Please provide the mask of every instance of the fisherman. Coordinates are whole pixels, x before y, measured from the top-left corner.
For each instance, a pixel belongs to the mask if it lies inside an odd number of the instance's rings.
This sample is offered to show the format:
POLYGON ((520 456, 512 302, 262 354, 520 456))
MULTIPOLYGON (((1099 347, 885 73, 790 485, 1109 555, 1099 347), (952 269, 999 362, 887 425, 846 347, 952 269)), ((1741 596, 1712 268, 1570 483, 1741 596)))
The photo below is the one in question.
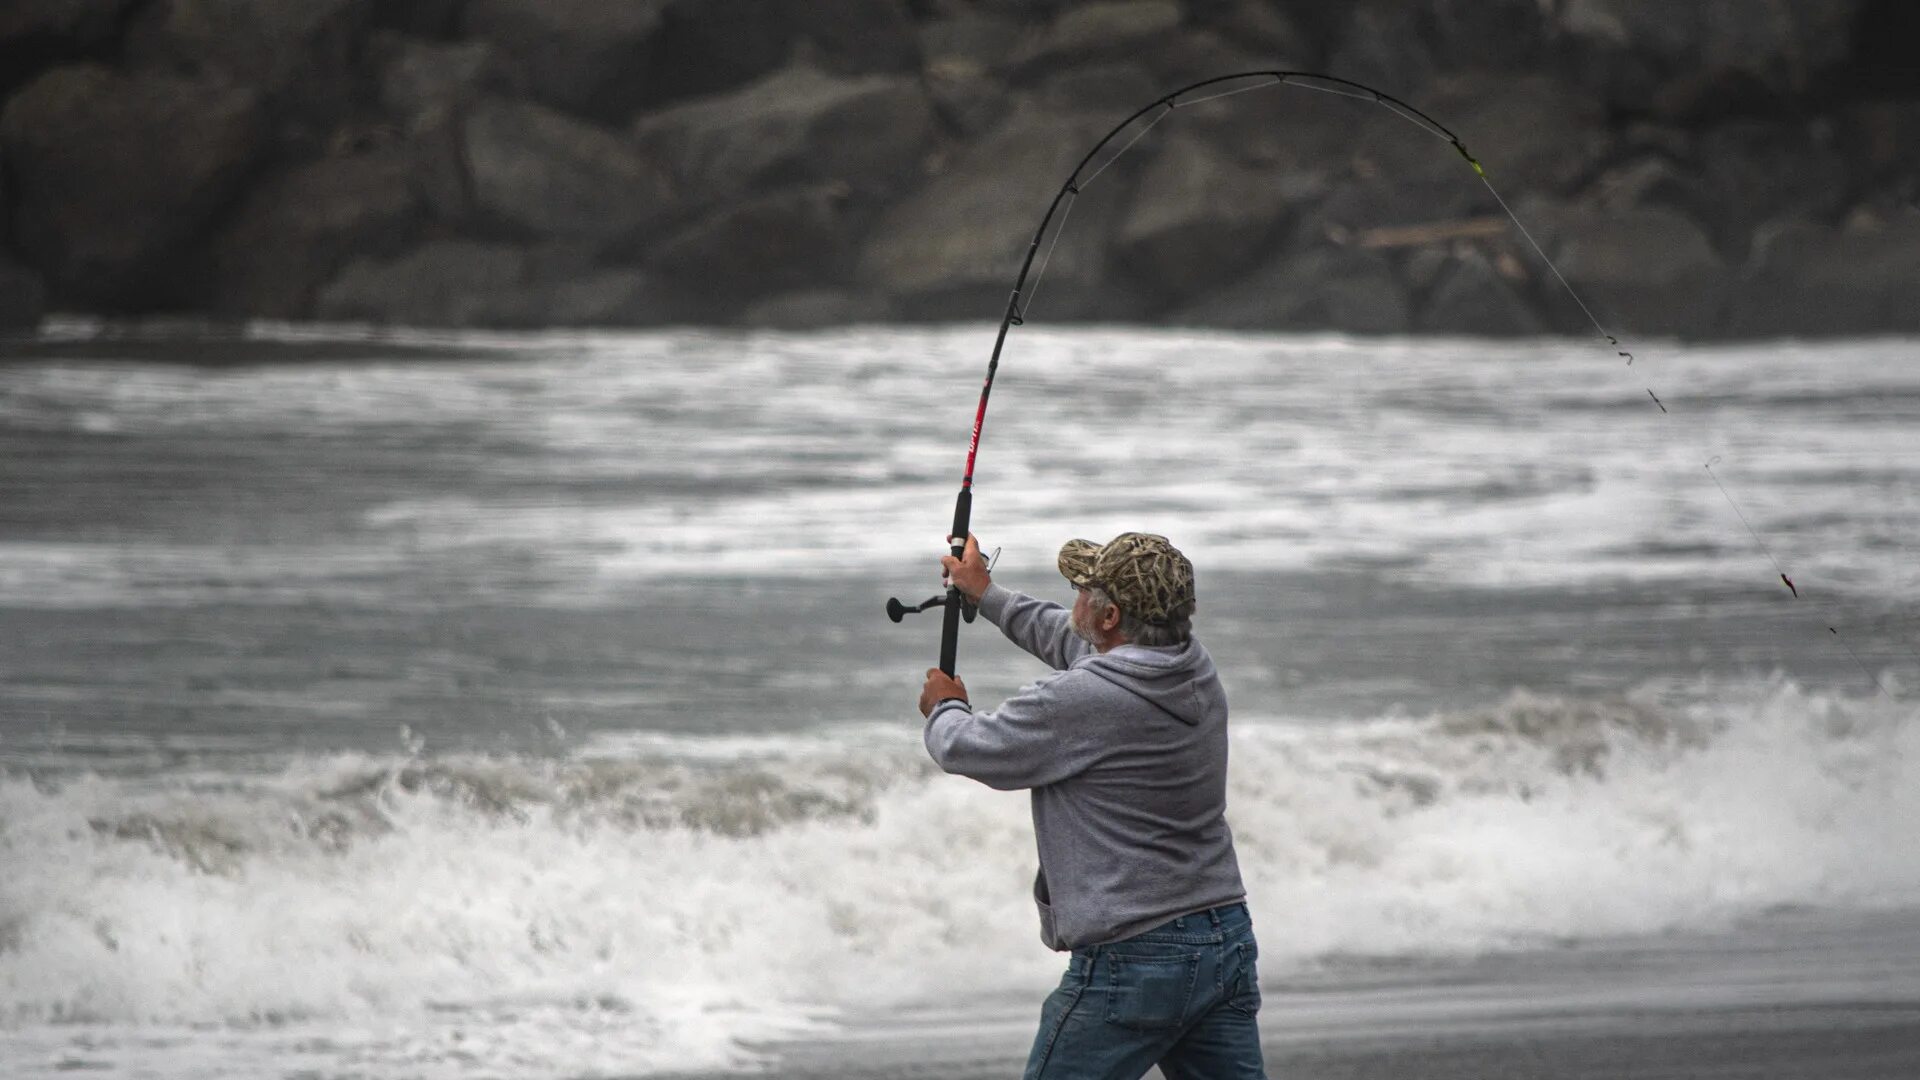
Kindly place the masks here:
POLYGON ((1209 655, 1190 632, 1195 596, 1192 563, 1163 536, 1128 532, 1103 545, 1076 539, 1062 546, 1056 565, 1078 592, 1072 610, 994 584, 971 534, 960 557, 941 558, 948 580, 1011 640, 1056 670, 988 712, 972 709, 963 682, 932 668, 920 696, 926 748, 942 769, 1002 790, 1029 789, 1040 865, 1033 889, 1044 944, 1072 955, 1061 982, 1045 1001, 1024 1077, 1136 1080, 1157 1063, 1168 1080, 1264 1078, 1258 1031, 1257 947, 1224 808, 1228 752, 1226 696, 1209 655))

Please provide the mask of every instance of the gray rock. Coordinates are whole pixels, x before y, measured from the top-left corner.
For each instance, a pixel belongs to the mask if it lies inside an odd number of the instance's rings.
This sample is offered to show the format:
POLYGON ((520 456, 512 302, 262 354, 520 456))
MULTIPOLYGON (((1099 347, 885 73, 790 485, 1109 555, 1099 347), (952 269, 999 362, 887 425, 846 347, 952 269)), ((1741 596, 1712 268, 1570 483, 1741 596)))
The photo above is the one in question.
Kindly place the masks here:
POLYGON ((1807 88, 1813 76, 1845 58, 1860 5, 1858 0, 1797 0, 1793 3, 1739 4, 1678 4, 1657 0, 1570 0, 1558 9, 1555 30, 1571 56, 1565 72, 1579 84, 1602 93, 1610 104, 1633 109, 1653 108, 1663 87, 1676 79, 1696 80, 1731 73, 1744 75, 1777 93, 1790 94, 1807 88))
POLYGON ((1238 43, 1261 58, 1261 66, 1286 70, 1315 70, 1320 57, 1319 46, 1299 23, 1277 5, 1261 0, 1203 0, 1186 5, 1192 20, 1238 43))
POLYGON ((45 313, 47 300, 44 283, 33 270, 0 254, 0 331, 36 328, 45 313))
POLYGON ((904 74, 919 70, 920 54, 916 31, 903 6, 888 0, 810 0, 806 4, 782 0, 674 0, 666 14, 666 27, 652 83, 656 100, 706 96, 741 86, 788 64, 801 51, 817 66, 841 74, 889 73, 904 74))
MULTIPOLYGON (((1271 70, 1278 65, 1274 56, 1209 31, 1189 28, 1165 36, 1139 51, 1138 59, 1154 76, 1153 96, 1168 93, 1220 75, 1271 70)), ((1148 104, 1143 100, 1110 103, 1107 108, 1119 110, 1113 118, 1117 121, 1127 110, 1148 104)))
POLYGON ((1121 266, 1148 291, 1171 300, 1182 299, 1260 260, 1291 211, 1289 192, 1268 173, 1232 162, 1217 150, 1192 135, 1171 135, 1143 172, 1115 237, 1115 254, 1121 266))
MULTIPOLYGON (((1103 120, 1022 105, 995 129, 960 153, 922 189, 888 208, 874 228, 860 260, 861 278, 888 296, 903 315, 910 318, 997 318, 1004 310, 1012 284, 1049 202, 1093 143, 1110 126, 1103 120)), ((1127 204, 1130 173, 1118 168, 1098 178, 1070 210, 1062 241, 1053 248, 1039 298, 1049 312, 1062 317, 1090 317, 1133 301, 1109 285, 1108 248, 1111 225, 1127 204)))
POLYGON ((1608 211, 1641 208, 1664 208, 1678 211, 1700 221, 1711 208, 1711 196, 1704 181, 1693 171, 1661 155, 1648 154, 1633 158, 1600 174, 1582 195, 1580 201, 1608 211))
POLYGON ((456 32, 457 20, 466 0, 380 0, 375 13, 377 25, 417 37, 436 39, 447 38, 456 32))
POLYGON ((538 315, 528 321, 531 326, 648 326, 671 322, 713 318, 707 310, 685 305, 684 301, 667 298, 652 275, 638 268, 603 268, 562 280, 550 286, 550 299, 539 305, 538 315))
POLYGON ((1007 64, 1020 43, 1024 30, 1016 19, 969 8, 947 17, 930 20, 920 27, 920 47, 925 59, 924 82, 938 114, 949 127, 965 136, 974 137, 1004 117, 1012 104, 1004 79, 995 73, 1007 64))
POLYGON ((314 311, 320 319, 428 326, 519 325, 528 317, 525 298, 531 257, 519 246, 462 241, 443 241, 428 244, 396 260, 357 259, 320 291, 314 311))
POLYGON ((48 277, 55 294, 106 307, 137 306, 177 299, 180 283, 158 273, 234 197, 254 166, 263 144, 262 113, 251 91, 163 76, 124 76, 94 65, 51 70, 14 96, 0 117, 0 133, 13 183, 14 246, 48 277))
POLYGON ((774 290, 845 279, 859 226, 843 185, 819 184, 730 203, 666 238, 649 252, 647 266, 661 277, 675 282, 679 287, 733 298, 754 296, 774 290))
POLYGON ((316 292, 350 256, 379 257, 395 255, 416 235, 426 215, 426 200, 415 183, 415 163, 405 152, 389 151, 322 160, 294 168, 254 188, 213 244, 215 310, 226 315, 296 318, 310 314, 316 292))
POLYGON ((975 9, 966 9, 947 17, 928 20, 918 28, 919 44, 928 74, 943 70, 972 75, 982 75, 999 70, 1010 62, 1028 31, 1018 19, 975 9))
POLYGON ((1498 336, 1537 335, 1544 330, 1542 322, 1523 294, 1524 284, 1499 273, 1493 260, 1474 248, 1453 252, 1437 270, 1435 282, 1414 320, 1413 329, 1422 333, 1498 336))
POLYGON ((647 154, 667 165, 689 197, 713 203, 772 186, 809 182, 842 182, 863 196, 897 192, 912 182, 934 137, 933 109, 917 80, 880 75, 843 78, 801 62, 732 93, 682 104, 641 119, 635 131, 647 154))
POLYGON ((741 321, 751 327, 791 330, 807 330, 886 321, 891 314, 883 298, 871 293, 829 289, 806 289, 774 295, 752 303, 746 308, 741 321))
POLYGON ((1327 61, 1328 72, 1373 87, 1403 99, 1416 100, 1437 67, 1427 43, 1432 39, 1431 14, 1424 5, 1407 4, 1396 0, 1361 0, 1348 6, 1346 20, 1327 61))
POLYGON ((1376 174, 1363 179, 1333 180, 1330 192, 1323 200, 1303 211, 1293 232, 1295 242, 1304 247, 1353 244, 1371 230, 1411 227, 1502 213, 1497 202, 1467 169, 1466 176, 1393 176, 1376 174))
POLYGON ((577 238, 608 248, 627 246, 663 224, 675 210, 671 186, 663 171, 620 135, 537 105, 495 99, 483 102, 468 113, 462 126, 463 145, 475 203, 479 211, 535 236, 577 238))
POLYGON ((606 122, 624 124, 647 97, 664 30, 668 0, 468 0, 458 18, 462 33, 489 43, 521 71, 529 94, 548 105, 606 122))
POLYGON ((1271 85, 1251 79, 1220 84, 1197 91, 1195 98, 1239 89, 1245 92, 1183 106, 1164 123, 1195 133, 1235 160, 1273 172, 1328 178, 1345 170, 1355 152, 1355 131, 1377 118, 1378 106, 1291 85, 1271 85))
POLYGON ((1443 67, 1506 70, 1534 68, 1546 51, 1549 6, 1537 0, 1436 0, 1432 5, 1432 45, 1435 57, 1443 67))
MULTIPOLYGON (((1519 209, 1520 217, 1544 246, 1567 281, 1606 328, 1618 336, 1659 334, 1695 338, 1710 335, 1718 324, 1731 289, 1733 275, 1717 254, 1704 227, 1674 210, 1656 208, 1615 211, 1529 203, 1519 209)), ((1587 326, 1585 317, 1563 291, 1549 290, 1545 315, 1551 330, 1580 334, 1587 326)))
MULTIPOLYGON (((1495 76, 1469 74, 1438 77, 1423 108, 1457 134, 1481 162, 1489 180, 1506 191, 1562 192, 1586 177, 1609 152, 1613 140, 1604 115, 1591 99, 1570 93, 1550 75, 1495 76)), ((1390 114, 1376 119, 1368 130, 1364 151, 1394 171, 1419 175, 1443 174, 1478 183, 1471 171, 1445 143, 1422 134, 1416 127, 1390 114)))
POLYGON ((381 68, 379 91, 381 104, 391 114, 413 127, 428 126, 435 119, 473 102, 490 90, 511 91, 517 89, 518 81, 508 70, 497 49, 486 42, 439 43, 402 38, 392 40, 387 61, 381 68))
POLYGON ((630 268, 597 268, 569 257, 555 259, 521 246, 467 241, 436 241, 391 261, 365 259, 354 262, 320 293, 315 313, 323 319, 423 326, 477 326, 515 328, 584 325, 643 325, 672 320, 679 313, 646 273, 630 268))
POLYGON ((128 58, 137 67, 246 86, 258 90, 276 119, 282 141, 305 150, 317 147, 334 121, 350 108, 357 88, 357 60, 372 24, 373 0, 162 0, 141 10, 129 29, 125 47, 128 58))
POLYGON ((1852 178, 1861 186, 1872 186, 1920 177, 1920 101, 1880 99, 1854 103, 1840 113, 1838 128, 1838 139, 1852 178))
POLYGON ((1070 67, 1043 79, 1028 97, 1042 108, 1085 112, 1090 115, 1108 115, 1112 123, 1118 123, 1135 110, 1148 104, 1168 90, 1150 70, 1141 64, 1126 60, 1114 60, 1070 67))
POLYGON ((1697 160, 1709 197, 1704 221, 1721 250, 1740 260, 1747 252, 1753 230, 1763 221, 1780 218, 1810 218, 1833 221, 1842 209, 1849 184, 1839 154, 1790 124, 1741 121, 1715 127, 1698 138, 1697 160))
POLYGON ((1288 251, 1265 267, 1173 315, 1173 322, 1233 329, 1293 330, 1329 330, 1368 334, 1404 333, 1409 327, 1409 298, 1384 257, 1353 248, 1318 248, 1288 251))
POLYGON ((1791 334, 1849 335, 1920 332, 1920 215, 1911 215, 1874 226, 1842 231, 1806 222, 1779 222, 1763 230, 1756 251, 1730 307, 1724 331, 1740 337, 1791 334))
POLYGON ((1184 16, 1176 0, 1100 0, 1068 6, 1043 33, 1033 36, 1020 51, 1015 63, 1026 70, 1047 70, 1063 62, 1080 62, 1091 58, 1115 56, 1150 46, 1178 28, 1184 16))
POLYGON ((1001 79, 982 73, 942 66, 929 69, 924 80, 928 94, 938 117, 950 129, 964 138, 974 138, 1003 119, 1013 106, 1013 97, 1001 79))
POLYGON ((121 20, 135 0, 9 0, 0 7, 0 96, 49 66, 72 60, 109 42, 119 29, 121 20))

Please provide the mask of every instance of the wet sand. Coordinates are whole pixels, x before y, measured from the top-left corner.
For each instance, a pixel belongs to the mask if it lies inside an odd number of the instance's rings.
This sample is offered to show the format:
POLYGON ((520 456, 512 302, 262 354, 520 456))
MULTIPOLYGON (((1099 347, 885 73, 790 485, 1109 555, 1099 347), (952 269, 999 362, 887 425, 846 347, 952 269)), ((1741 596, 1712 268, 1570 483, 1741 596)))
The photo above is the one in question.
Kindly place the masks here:
MULTIPOLYGON (((1912 1080, 1920 1076, 1920 912, 1837 915, 1786 912, 1730 933, 1617 940, 1449 963, 1337 965, 1312 976, 1265 980, 1262 1030, 1267 1074, 1275 1080, 1817 1080, 1912 1080)), ((1040 1005, 1037 996, 1031 1004, 958 1002, 863 1019, 837 1038, 800 1040, 758 1047, 772 1059, 765 1075, 790 1080, 917 1078, 977 1079, 1019 1077, 1040 1005)))

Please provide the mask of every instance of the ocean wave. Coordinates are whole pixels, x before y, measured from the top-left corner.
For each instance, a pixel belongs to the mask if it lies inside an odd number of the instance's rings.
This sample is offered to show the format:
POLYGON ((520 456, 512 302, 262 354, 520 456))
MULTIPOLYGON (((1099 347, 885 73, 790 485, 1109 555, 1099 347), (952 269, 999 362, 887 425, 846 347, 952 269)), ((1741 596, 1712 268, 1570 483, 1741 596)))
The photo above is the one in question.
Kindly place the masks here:
MULTIPOLYGON (((908 730, 873 727, 710 748, 703 739, 658 735, 590 747, 571 757, 305 757, 268 776, 0 778, 0 848, 11 871, 0 882, 0 1023, 17 1030, 49 1022, 264 1025, 414 1015, 499 1031, 503 1016, 574 1033, 617 1016, 635 1036, 620 1069, 750 1064, 741 1040, 820 1023, 840 1012, 963 994, 1038 993, 1057 975, 1058 958, 1039 946, 1027 895, 1034 857, 1025 799, 938 773, 908 730)), ((1582 699, 1517 692, 1483 709, 1342 723, 1244 719, 1235 722, 1229 813, 1270 978, 1343 958, 1466 955, 1584 937, 1720 927, 1780 905, 1871 907, 1920 903, 1920 731, 1911 704, 1817 693, 1777 679, 1685 694, 1646 686, 1623 698, 1582 699)))

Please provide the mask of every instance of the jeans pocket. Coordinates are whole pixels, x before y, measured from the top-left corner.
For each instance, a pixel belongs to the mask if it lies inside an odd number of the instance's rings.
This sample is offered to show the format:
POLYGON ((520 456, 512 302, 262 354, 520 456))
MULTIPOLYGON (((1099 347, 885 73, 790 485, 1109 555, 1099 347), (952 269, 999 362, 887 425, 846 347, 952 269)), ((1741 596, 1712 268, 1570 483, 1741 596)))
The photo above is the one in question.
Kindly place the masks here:
POLYGON ((1152 954, 1108 953, 1110 978, 1107 1021, 1133 1030, 1154 1031, 1178 1028, 1184 1020, 1196 983, 1200 953, 1188 950, 1175 951, 1157 950, 1152 954))
POLYGON ((1249 939, 1238 943, 1239 958, 1233 982, 1229 989, 1226 1004, 1248 1015, 1257 1015, 1261 1005, 1261 997, 1258 983, 1257 964, 1258 947, 1256 941, 1249 939))

